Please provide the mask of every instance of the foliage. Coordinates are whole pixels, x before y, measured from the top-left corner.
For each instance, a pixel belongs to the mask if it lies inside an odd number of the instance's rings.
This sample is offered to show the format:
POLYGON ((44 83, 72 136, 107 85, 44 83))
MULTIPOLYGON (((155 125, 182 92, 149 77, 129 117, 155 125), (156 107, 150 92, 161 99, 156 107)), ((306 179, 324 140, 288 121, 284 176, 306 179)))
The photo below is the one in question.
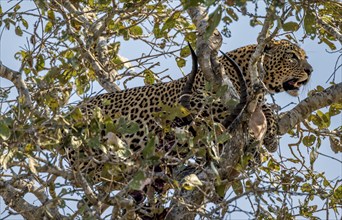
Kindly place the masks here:
MULTIPOLYGON (((172 108, 161 106, 162 111, 156 117, 165 132, 171 132, 178 142, 188 146, 188 150, 176 149, 177 156, 164 157, 165 151, 157 148, 166 136, 160 137, 150 133, 148 144, 139 152, 135 152, 119 140, 118 136, 136 132, 137 125, 122 118, 116 125, 96 108, 92 117, 87 117, 71 102, 76 98, 82 100, 93 94, 93 82, 101 80, 101 72, 109 72, 126 87, 126 83, 134 78, 142 78, 147 85, 161 82, 162 71, 156 71, 155 59, 165 55, 173 57, 179 68, 184 67, 191 50, 183 42, 196 43, 196 29, 184 9, 201 4, 207 8, 210 25, 206 32, 208 39, 219 24, 223 24, 222 35, 230 36, 229 25, 244 16, 250 17, 250 26, 262 25, 265 12, 259 9, 264 6, 270 7, 273 1, 220 1, 210 0, 177 2, 165 0, 152 1, 146 0, 126 0, 114 1, 104 0, 70 1, 54 0, 44 1, 38 0, 33 2, 33 10, 25 8, 22 1, 16 2, 9 8, 0 5, 0 27, 28 40, 27 44, 16 53, 15 58, 21 62, 19 69, 23 71, 34 105, 33 109, 22 107, 23 100, 18 99, 13 103, 5 88, 0 90, 1 109, 0 122, 0 193, 10 210, 8 217, 13 213, 25 215, 24 210, 12 205, 20 201, 9 200, 8 194, 12 190, 22 197, 29 195, 40 201, 35 210, 48 216, 65 216, 69 218, 93 217, 100 218, 123 216, 129 219, 135 217, 132 213, 137 209, 139 214, 164 217, 173 202, 183 201, 177 193, 182 190, 203 192, 207 199, 196 212, 200 217, 224 218, 235 212, 240 212, 258 219, 293 219, 297 216, 318 220, 317 214, 331 211, 341 216, 342 194, 341 179, 330 179, 315 170, 323 139, 328 138, 332 145, 341 145, 342 126, 331 129, 332 117, 341 115, 341 103, 330 105, 328 111, 316 111, 309 116, 308 120, 289 132, 297 142, 289 147, 291 154, 276 156, 264 152, 261 166, 252 165, 250 156, 243 157, 234 169, 241 175, 233 180, 222 179, 217 171, 217 162, 226 158, 220 158, 218 147, 211 143, 223 143, 232 138, 224 133, 222 126, 214 122, 208 116, 205 126, 199 122, 194 128, 198 133, 195 137, 186 130, 173 130, 170 124, 175 118, 188 115, 187 111, 178 106, 172 108), (65 157, 64 146, 71 146, 75 151, 85 146, 88 150, 82 155, 84 160, 89 160, 88 154, 99 151, 114 158, 111 163, 104 163, 102 174, 116 183, 91 184, 92 171, 82 179, 72 172, 65 157), (141 54, 134 50, 136 59, 129 60, 121 55, 122 45, 126 40, 150 48, 141 54), (203 181, 197 171, 208 165, 215 178, 203 181), (165 166, 177 162, 173 166, 184 170, 180 178, 173 176, 172 166, 165 166), (237 207, 234 202, 246 197, 251 204, 245 207, 237 207), (137 201, 143 195, 146 199, 134 207, 131 197, 137 201), (162 169, 165 175, 159 174, 152 169, 152 165, 162 169), (188 171, 194 158, 201 159, 195 163, 195 169, 188 171), (204 186, 211 187, 211 192, 204 191, 204 186), (101 212, 104 205, 109 207, 105 213, 101 212), (107 140, 100 134, 104 129, 107 140), (205 143, 204 147, 199 147, 199 143, 205 143), (89 204, 94 198, 97 203, 89 204), (144 201, 149 207, 142 207, 144 201)), ((302 40, 318 38, 335 51, 338 44, 335 36, 317 24, 316 19, 321 19, 332 27, 341 30, 342 5, 337 1, 292 1, 276 1, 276 14, 272 21, 274 34, 280 31, 289 39, 295 40, 294 33, 303 30, 302 40)), ((207 103, 215 102, 215 97, 208 97, 207 103)), ((322 87, 318 87, 309 94, 321 91, 322 87)))

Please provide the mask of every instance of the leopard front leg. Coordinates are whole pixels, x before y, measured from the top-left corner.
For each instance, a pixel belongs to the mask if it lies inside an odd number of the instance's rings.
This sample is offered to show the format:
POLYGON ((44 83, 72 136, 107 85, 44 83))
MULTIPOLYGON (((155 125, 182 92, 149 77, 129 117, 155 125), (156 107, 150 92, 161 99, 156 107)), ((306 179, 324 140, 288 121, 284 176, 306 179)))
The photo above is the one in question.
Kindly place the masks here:
POLYGON ((269 104, 264 103, 262 106, 262 110, 266 118, 267 122, 267 130, 265 136, 263 140, 263 143, 266 149, 271 153, 277 151, 279 143, 278 144, 277 130, 278 130, 276 117, 275 113, 272 108, 269 104))

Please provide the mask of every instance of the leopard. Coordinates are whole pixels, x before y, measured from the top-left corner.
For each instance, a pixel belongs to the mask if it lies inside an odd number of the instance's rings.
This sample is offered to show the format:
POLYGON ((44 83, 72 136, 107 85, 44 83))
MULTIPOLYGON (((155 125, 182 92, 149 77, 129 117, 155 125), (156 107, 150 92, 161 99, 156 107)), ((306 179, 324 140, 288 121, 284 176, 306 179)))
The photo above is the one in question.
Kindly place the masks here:
MULTIPOLYGON (((78 106, 83 115, 88 116, 94 115, 95 109, 115 124, 123 120, 135 123, 136 129, 133 133, 119 134, 115 134, 115 138, 133 152, 139 152, 146 146, 149 139, 149 133, 160 134, 165 131, 159 120, 156 119, 156 115, 163 111, 163 106, 171 108, 180 100, 183 90, 189 79, 190 75, 187 75, 179 79, 168 82, 159 83, 126 89, 125 90, 102 94, 94 96, 80 103, 78 106)), ((307 84, 310 79, 313 69, 304 50, 296 44, 286 40, 273 40, 265 45, 263 63, 264 75, 262 81, 266 89, 267 93, 271 94, 285 92, 292 96, 298 96, 300 88, 307 84)), ((191 96, 189 100, 189 111, 202 117, 206 117, 210 116, 214 122, 221 123, 227 116, 228 108, 224 103, 219 101, 208 104, 205 100, 210 93, 207 93, 207 83, 204 75, 199 67, 191 89, 191 96)), ((103 181, 103 170, 106 164, 100 162, 105 156, 108 160, 109 156, 104 154, 103 150, 97 149, 83 149, 82 152, 84 160, 80 160, 80 150, 69 149, 67 155, 69 162, 75 166, 84 173, 91 173, 93 183, 103 181)), ((258 44, 251 44, 226 53, 227 56, 234 60, 241 70, 248 89, 251 85, 251 78, 248 72, 249 62, 258 44)), ((262 143, 268 151, 272 153, 276 151, 278 146, 274 140, 277 139, 277 126, 276 117, 271 107, 266 104, 262 104, 262 110, 267 120, 267 131, 262 143)), ((218 58, 220 64, 224 67, 224 71, 237 91, 240 91, 239 73, 232 63, 224 55, 218 58)), ((102 137, 106 137, 106 131, 103 131, 102 137)), ((166 123, 172 123, 170 120, 166 123)))

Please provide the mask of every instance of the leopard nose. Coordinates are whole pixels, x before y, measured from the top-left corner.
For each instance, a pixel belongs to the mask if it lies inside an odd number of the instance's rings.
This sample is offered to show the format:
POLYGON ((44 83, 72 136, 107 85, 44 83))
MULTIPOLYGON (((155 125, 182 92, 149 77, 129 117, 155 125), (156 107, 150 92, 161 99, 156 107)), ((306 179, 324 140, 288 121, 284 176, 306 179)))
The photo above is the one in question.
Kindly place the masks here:
POLYGON ((307 64, 306 66, 305 64, 304 71, 310 76, 313 71, 313 69, 311 65, 309 64, 307 64))
POLYGON ((313 71, 313 69, 311 68, 305 68, 304 71, 310 76, 313 71))

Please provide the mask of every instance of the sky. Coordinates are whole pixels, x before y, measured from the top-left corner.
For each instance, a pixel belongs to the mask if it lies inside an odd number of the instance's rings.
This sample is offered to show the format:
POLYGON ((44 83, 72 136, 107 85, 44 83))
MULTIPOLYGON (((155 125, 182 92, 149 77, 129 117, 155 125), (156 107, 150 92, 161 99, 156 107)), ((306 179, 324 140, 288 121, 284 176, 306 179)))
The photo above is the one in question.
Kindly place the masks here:
MULTIPOLYGON (((308 56, 308 61, 313 67, 314 71, 310 82, 301 90, 299 98, 295 98, 285 93, 275 95, 276 103, 281 106, 285 106, 290 103, 297 103, 305 98, 309 90, 314 89, 318 84, 325 88, 331 86, 326 82, 334 70, 334 66, 340 53, 327 53, 331 50, 324 44, 318 44, 317 40, 306 39, 300 46, 305 50, 308 56)), ((225 51, 229 51, 242 46, 255 43, 261 27, 251 28, 248 19, 240 17, 239 21, 232 24, 230 28, 232 35, 229 39, 224 37, 221 50, 225 51)), ((0 26, 0 61, 6 66, 18 71, 21 63, 14 58, 14 54, 22 47, 26 44, 26 39, 15 35, 13 29, 9 31, 0 26)), ((342 167, 336 161, 320 156, 316 164, 316 169, 321 172, 325 172, 328 178, 337 178, 341 179, 342 173, 342 167)), ((123 42, 120 53, 123 56, 129 59, 136 58, 149 48, 141 44, 135 44, 131 42, 123 42)), ((160 60, 160 70, 168 69, 167 73, 171 75, 174 79, 182 76, 181 72, 177 66, 174 57, 165 57, 160 60)), ((324 141, 319 151, 332 157, 342 159, 342 154, 334 154, 331 150, 328 141, 324 141)), ((283 154, 288 154, 288 144, 296 142, 298 140, 284 136, 281 140, 280 146, 283 154)), ((332 123, 332 128, 342 124, 342 117, 335 117, 332 123)), ((5 87, 11 85, 10 81, 0 78, 0 87, 5 87)), ((336 82, 342 82, 342 68, 336 72, 336 82)), ((0 3, 4 10, 11 4, 6 0, 0 0, 0 3)), ((136 80, 129 84, 130 87, 141 86, 143 82, 136 80)), ((185 73, 190 72, 191 68, 191 62, 187 62, 187 67, 183 69, 185 73)), ((5 206, 0 198, 0 218, 5 206)), ((22 3, 22 8, 30 7, 31 2, 27 1, 22 3)), ((286 111, 296 106, 293 104, 283 110, 286 111)), ((302 36, 300 33, 296 35, 299 40, 302 36)), ((11 95, 15 97, 15 90, 11 95)), ((339 64, 342 64, 342 59, 340 59, 339 64)), ((102 88, 97 87, 98 91, 102 88)), ((328 109, 322 109, 323 112, 328 109)), ((342 46, 337 44, 337 47, 342 46)))

